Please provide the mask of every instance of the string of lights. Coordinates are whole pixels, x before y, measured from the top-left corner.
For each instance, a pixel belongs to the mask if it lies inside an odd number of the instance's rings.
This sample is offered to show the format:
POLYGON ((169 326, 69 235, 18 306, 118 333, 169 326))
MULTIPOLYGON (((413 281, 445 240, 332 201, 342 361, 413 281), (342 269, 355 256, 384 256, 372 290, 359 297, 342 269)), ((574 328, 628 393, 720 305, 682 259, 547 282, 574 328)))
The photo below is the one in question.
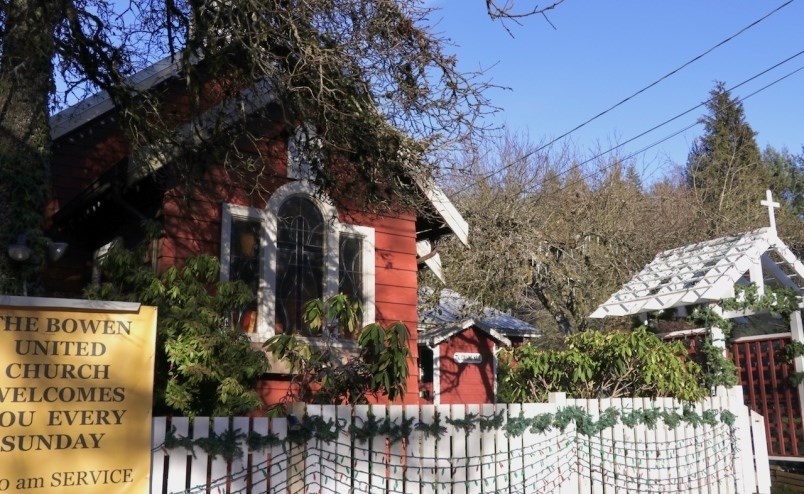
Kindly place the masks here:
POLYGON ((387 494, 424 492, 436 485, 439 491, 454 492, 458 485, 461 492, 552 492, 567 481, 600 482, 611 488, 649 490, 653 492, 688 492, 715 483, 736 484, 734 430, 722 423, 695 430, 695 436, 677 439, 645 440, 583 435, 573 428, 507 451, 488 454, 443 457, 426 455, 412 456, 414 448, 404 454, 393 454, 385 448, 381 451, 339 439, 333 441, 311 440, 295 453, 281 453, 259 462, 243 461, 246 467, 179 492, 190 494, 205 492, 254 492, 251 486, 263 480, 271 485, 261 485, 261 492, 275 493, 293 491, 290 472, 297 472, 297 479, 303 479, 305 492, 379 492, 387 494), (245 487, 231 488, 234 484, 245 484, 245 487), (278 471, 286 475, 275 476, 278 471))

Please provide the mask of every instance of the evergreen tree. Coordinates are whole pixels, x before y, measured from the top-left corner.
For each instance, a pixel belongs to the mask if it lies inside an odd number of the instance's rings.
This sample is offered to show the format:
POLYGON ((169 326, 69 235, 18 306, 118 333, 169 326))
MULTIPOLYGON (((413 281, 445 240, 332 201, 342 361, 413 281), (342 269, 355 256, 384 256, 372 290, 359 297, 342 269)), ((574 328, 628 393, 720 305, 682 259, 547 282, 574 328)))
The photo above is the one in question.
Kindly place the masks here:
POLYGON ((772 186, 771 173, 764 165, 755 138, 756 134, 746 120, 743 107, 740 101, 732 96, 722 82, 717 82, 706 104, 708 113, 698 121, 704 125, 704 134, 695 141, 689 154, 686 169, 686 180, 698 201, 702 232, 708 237, 765 226, 764 213, 758 204, 765 194, 765 190, 772 186))
POLYGON ((791 154, 787 149, 778 150, 768 145, 762 152, 762 161, 772 177, 773 181, 771 189, 775 198, 780 202, 781 207, 777 214, 777 227, 780 235, 788 246, 796 252, 799 258, 804 254, 804 156, 791 154))

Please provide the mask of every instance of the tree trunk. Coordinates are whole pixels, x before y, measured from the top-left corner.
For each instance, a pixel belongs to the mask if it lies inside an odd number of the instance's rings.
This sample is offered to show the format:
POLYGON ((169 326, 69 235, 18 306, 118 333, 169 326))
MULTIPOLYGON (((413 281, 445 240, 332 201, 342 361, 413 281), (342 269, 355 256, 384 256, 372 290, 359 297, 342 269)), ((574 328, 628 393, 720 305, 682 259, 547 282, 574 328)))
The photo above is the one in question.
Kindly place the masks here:
POLYGON ((5 30, 0 61, 0 293, 21 294, 27 281, 28 287, 36 287, 40 278, 43 244, 41 231, 44 211, 49 190, 49 163, 51 144, 48 116, 48 99, 53 89, 54 32, 59 3, 53 0, 10 0, 6 6, 5 30), (34 248, 33 257, 41 262, 14 263, 7 254, 8 245, 15 242, 19 234, 26 234, 34 248))

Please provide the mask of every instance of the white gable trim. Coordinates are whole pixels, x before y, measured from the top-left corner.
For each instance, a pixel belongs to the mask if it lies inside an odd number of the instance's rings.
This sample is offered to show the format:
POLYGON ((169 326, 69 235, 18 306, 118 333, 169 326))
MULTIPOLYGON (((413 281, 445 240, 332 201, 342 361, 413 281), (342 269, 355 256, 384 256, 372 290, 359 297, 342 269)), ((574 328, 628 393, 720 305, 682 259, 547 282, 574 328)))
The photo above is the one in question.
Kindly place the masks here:
POLYGON ((448 226, 464 245, 469 245, 469 229, 468 224, 444 192, 430 179, 415 178, 416 183, 420 189, 425 195, 448 226))

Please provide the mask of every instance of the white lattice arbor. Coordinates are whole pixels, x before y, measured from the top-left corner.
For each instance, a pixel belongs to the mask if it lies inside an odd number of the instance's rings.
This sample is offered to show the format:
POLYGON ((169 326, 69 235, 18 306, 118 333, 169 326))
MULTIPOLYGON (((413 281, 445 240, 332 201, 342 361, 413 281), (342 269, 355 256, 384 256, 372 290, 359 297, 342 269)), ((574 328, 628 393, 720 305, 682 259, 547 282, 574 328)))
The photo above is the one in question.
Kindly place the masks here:
POLYGON ((762 228, 754 231, 693 244, 662 252, 639 273, 592 313, 591 317, 598 318, 639 314, 685 306, 713 303, 734 297, 736 286, 754 283, 761 292, 765 286, 786 286, 800 293, 804 292, 804 266, 771 228, 762 228))
MULTIPOLYGON (((734 298, 738 287, 756 286, 760 295, 768 289, 787 287, 798 296, 799 308, 804 308, 801 297, 804 292, 804 265, 776 234, 774 208, 779 207, 769 192, 761 204, 769 209, 769 227, 676 248, 659 253, 648 265, 595 310, 589 317, 596 318, 637 315, 645 322, 653 312, 673 310, 678 319, 688 314, 690 306, 707 306, 729 319, 755 332, 746 334, 783 336, 794 341, 804 342, 804 327, 800 310, 792 312, 789 322, 773 318, 765 312, 752 310, 738 311, 724 311, 721 304, 724 300, 734 298)), ((725 340, 719 328, 712 328, 712 342, 725 349, 725 340)), ((804 372, 804 357, 797 357, 794 362, 796 372, 804 372)), ((689 329, 663 335, 672 336, 701 332, 701 329, 689 329)), ((804 385, 798 385, 798 397, 804 397, 804 385)), ((804 404, 799 400, 800 417, 804 417, 804 404)), ((762 336, 753 336, 744 339, 758 339, 762 336)))

